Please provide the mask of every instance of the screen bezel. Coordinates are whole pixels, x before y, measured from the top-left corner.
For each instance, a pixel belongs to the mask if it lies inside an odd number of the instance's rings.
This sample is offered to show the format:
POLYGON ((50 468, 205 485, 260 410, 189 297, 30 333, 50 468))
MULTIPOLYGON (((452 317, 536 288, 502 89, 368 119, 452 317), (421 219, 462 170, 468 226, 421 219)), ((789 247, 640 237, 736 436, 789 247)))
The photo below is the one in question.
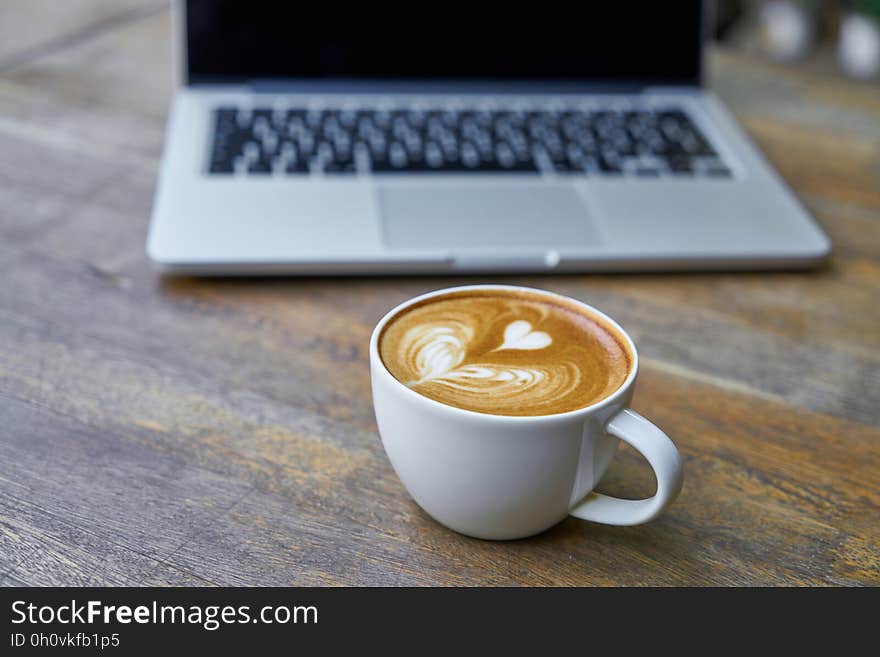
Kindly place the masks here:
POLYGON ((695 36, 697 40, 697 59, 696 73, 693 78, 664 81, 653 79, 647 81, 627 80, 619 83, 586 79, 577 81, 556 81, 545 79, 504 80, 471 78, 467 79, 439 79, 405 80, 383 77, 348 79, 344 78, 320 79, 289 77, 281 79, 257 78, 247 78, 235 76, 195 76, 190 72, 187 53, 189 49, 186 0, 173 0, 172 28, 176 34, 174 42, 178 86, 213 86, 224 85, 249 86, 259 90, 283 91, 285 87, 304 87, 316 90, 326 89, 332 92, 349 89, 367 91, 378 89, 387 89, 392 92, 415 89, 420 93, 428 93, 434 89, 447 93, 454 89, 463 93, 489 91, 501 93, 531 90, 539 83, 545 91, 555 93, 600 91, 611 92, 618 90, 629 92, 643 88, 674 87, 683 88, 704 86, 705 80, 706 43, 714 13, 715 0, 700 0, 700 28, 695 36))

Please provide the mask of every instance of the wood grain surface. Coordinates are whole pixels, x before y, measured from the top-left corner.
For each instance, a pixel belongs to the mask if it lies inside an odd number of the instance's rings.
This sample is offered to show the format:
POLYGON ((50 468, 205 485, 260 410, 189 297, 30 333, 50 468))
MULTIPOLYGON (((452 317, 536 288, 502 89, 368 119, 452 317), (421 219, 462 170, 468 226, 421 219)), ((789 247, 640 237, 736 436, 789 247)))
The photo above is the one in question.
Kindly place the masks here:
MULTIPOLYGON (((159 277, 143 253, 171 86, 169 11, 164 2, 12 2, 0 4, 0 515, 0 585, 840 585, 880 583, 880 87, 722 52, 711 56, 711 83, 833 239, 836 254, 826 268, 805 273, 209 280, 159 277), (630 528, 605 527, 572 519, 533 539, 495 544, 459 536, 434 523, 408 497, 381 449, 371 407, 366 343, 372 327, 387 309, 413 295, 446 285, 501 280, 551 289, 597 305, 621 321, 636 337, 644 363, 634 407, 671 433, 684 455, 687 479, 679 501, 653 524, 630 528)), ((652 493, 651 471, 633 451, 620 452, 600 489, 634 498, 652 493)))

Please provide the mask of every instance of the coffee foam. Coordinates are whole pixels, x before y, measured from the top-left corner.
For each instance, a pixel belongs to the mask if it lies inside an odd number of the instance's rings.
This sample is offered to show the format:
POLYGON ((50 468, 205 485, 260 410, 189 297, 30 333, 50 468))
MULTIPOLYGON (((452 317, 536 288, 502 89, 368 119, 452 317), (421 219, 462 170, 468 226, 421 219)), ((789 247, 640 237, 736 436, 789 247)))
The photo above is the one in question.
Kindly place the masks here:
POLYGON ((612 327, 575 304, 539 293, 498 290, 472 290, 452 293, 428 299, 404 310, 387 324, 379 338, 379 351, 384 364, 395 378, 426 397, 457 407, 490 414, 523 416, 553 414, 582 408, 610 395, 620 387, 630 371, 632 360, 624 341, 612 327))

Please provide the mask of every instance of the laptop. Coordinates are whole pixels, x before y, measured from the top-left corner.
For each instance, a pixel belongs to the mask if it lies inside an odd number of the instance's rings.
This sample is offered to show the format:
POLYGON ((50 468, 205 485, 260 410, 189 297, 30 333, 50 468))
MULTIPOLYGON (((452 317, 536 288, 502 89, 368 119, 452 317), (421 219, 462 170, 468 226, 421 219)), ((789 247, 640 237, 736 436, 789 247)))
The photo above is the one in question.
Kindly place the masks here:
POLYGON ((274 274, 618 271, 803 267, 819 264, 830 252, 830 241, 704 83, 703 36, 707 10, 699 1, 486 7, 469 4, 418 4, 405 8, 223 0, 175 2, 175 26, 182 83, 173 101, 147 245, 148 256, 164 271, 194 274, 274 274))

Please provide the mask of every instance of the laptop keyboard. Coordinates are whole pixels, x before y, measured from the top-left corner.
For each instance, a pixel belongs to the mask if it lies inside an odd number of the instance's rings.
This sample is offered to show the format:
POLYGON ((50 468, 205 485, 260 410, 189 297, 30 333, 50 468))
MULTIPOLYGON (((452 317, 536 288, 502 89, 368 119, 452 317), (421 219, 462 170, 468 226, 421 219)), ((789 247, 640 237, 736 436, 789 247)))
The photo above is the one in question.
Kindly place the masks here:
POLYGON ((625 110, 515 111, 474 110, 290 109, 218 107, 214 112, 214 135, 207 171, 212 174, 293 175, 323 174, 330 175, 421 173, 504 173, 658 177, 663 176, 700 176, 729 177, 732 173, 685 111, 675 107, 625 110))

